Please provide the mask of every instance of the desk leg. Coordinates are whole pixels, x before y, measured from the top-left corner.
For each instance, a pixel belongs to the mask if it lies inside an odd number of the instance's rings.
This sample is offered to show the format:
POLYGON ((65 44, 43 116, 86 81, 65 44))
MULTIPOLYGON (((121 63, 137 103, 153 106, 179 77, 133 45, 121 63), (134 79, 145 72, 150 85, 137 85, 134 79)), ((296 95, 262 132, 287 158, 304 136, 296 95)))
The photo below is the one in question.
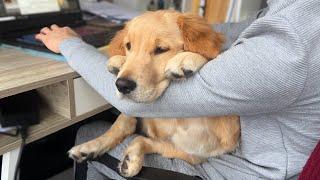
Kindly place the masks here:
POLYGON ((14 180, 14 175, 17 162, 20 149, 21 148, 17 148, 17 149, 11 151, 4 154, 3 156, 2 163, 1 180, 14 180))

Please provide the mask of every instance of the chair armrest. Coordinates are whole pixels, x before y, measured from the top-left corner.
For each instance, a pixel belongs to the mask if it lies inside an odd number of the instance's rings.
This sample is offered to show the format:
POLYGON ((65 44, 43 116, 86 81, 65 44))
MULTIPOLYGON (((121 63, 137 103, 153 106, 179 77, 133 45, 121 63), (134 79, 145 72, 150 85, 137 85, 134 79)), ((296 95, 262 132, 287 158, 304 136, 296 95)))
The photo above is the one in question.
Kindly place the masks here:
POLYGON ((164 180, 162 179, 169 180, 201 180, 201 178, 197 176, 192 176, 176 172, 173 171, 156 168, 147 167, 143 167, 140 173, 134 177, 128 179, 137 180, 164 180))
MULTIPOLYGON (((201 180, 201 178, 197 176, 192 176, 177 172, 157 168, 147 167, 143 167, 139 174, 133 177, 126 179, 135 180, 164 180, 162 179, 171 180, 180 180, 178 179, 185 180, 201 180)), ((116 172, 120 175, 118 168, 117 168, 120 161, 117 159, 107 154, 104 155, 93 160, 94 161, 96 161, 105 165, 109 168, 116 172)))

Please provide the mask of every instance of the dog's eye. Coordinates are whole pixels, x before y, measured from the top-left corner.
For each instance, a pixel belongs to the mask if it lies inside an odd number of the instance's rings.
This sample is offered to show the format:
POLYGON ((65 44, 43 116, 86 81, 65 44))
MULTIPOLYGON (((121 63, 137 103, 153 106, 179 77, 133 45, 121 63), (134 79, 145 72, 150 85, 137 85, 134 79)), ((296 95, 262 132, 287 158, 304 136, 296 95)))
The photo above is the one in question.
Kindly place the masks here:
POLYGON ((126 46, 127 50, 130 50, 131 48, 131 43, 129 41, 127 44, 126 42, 126 46))
POLYGON ((155 55, 163 53, 168 51, 169 49, 170 48, 156 47, 155 51, 154 52, 155 55))

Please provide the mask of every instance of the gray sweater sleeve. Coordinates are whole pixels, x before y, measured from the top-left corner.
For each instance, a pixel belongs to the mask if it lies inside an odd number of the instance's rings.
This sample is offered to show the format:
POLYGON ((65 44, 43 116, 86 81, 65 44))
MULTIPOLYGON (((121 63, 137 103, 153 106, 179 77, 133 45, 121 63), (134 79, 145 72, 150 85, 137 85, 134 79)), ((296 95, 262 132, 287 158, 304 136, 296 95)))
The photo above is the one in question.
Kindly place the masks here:
POLYGON ((70 39, 63 42, 60 47, 62 53, 67 59, 70 66, 74 69, 111 104, 127 115, 139 117, 193 117, 226 115, 230 114, 245 115, 274 112, 286 107, 293 103, 302 91, 307 73, 307 67, 304 56, 304 51, 303 46, 294 30, 290 26, 285 19, 274 17, 265 17, 257 20, 246 29, 232 47, 207 64, 196 74, 187 80, 182 81, 172 82, 164 94, 157 101, 147 104, 133 102, 127 99, 119 99, 116 94, 115 77, 107 71, 105 65, 108 59, 91 46, 86 44, 79 39, 70 39))

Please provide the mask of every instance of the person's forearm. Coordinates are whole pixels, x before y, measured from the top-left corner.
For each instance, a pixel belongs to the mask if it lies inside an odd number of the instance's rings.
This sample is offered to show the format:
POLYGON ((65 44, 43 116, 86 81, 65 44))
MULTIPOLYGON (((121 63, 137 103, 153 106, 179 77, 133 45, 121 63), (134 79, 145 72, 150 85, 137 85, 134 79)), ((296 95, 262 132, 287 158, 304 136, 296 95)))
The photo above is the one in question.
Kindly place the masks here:
MULTIPOLYGON (((126 99, 120 100, 116 94, 115 77, 107 71, 105 66, 107 59, 104 55, 100 54, 96 49, 76 39, 65 41, 61 46, 61 50, 68 60, 69 64, 92 86, 108 101, 122 112, 130 116, 145 117, 188 117, 211 116, 234 114, 243 115, 265 113, 279 110, 291 104, 297 97, 302 90, 307 68, 304 59, 304 53, 295 34, 288 29, 282 29, 282 30, 268 36, 259 36, 245 39, 246 36, 251 36, 251 34, 246 34, 237 42, 240 44, 235 46, 204 66, 199 73, 185 81, 172 82, 164 94, 157 101, 148 104, 136 103, 126 99)), ((284 21, 280 26, 285 27, 287 26, 284 21)), ((275 30, 269 29, 270 34, 275 30)))
MULTIPOLYGON (((68 40, 62 44, 60 48, 63 54, 66 58, 71 67, 77 71, 82 75, 84 79, 106 99, 116 107, 124 112, 128 114, 135 114, 141 116, 155 116, 163 117, 165 116, 170 117, 177 116, 175 117, 187 115, 179 111, 175 111, 175 113, 165 113, 162 111, 166 111, 165 107, 160 108, 148 109, 145 104, 139 104, 131 102, 128 100, 120 100, 116 93, 115 80, 115 76, 110 73, 106 71, 105 65, 107 61, 107 57, 101 54, 94 48, 84 43, 79 39, 71 39, 73 40, 68 40)), ((224 34, 227 39, 224 48, 229 48, 233 42, 237 39, 240 33, 248 26, 252 23, 253 19, 251 19, 237 23, 233 23, 215 24, 214 29, 224 34)), ((176 82, 171 84, 173 85, 179 82, 176 82)), ((168 107, 171 105, 169 103, 168 107)))

